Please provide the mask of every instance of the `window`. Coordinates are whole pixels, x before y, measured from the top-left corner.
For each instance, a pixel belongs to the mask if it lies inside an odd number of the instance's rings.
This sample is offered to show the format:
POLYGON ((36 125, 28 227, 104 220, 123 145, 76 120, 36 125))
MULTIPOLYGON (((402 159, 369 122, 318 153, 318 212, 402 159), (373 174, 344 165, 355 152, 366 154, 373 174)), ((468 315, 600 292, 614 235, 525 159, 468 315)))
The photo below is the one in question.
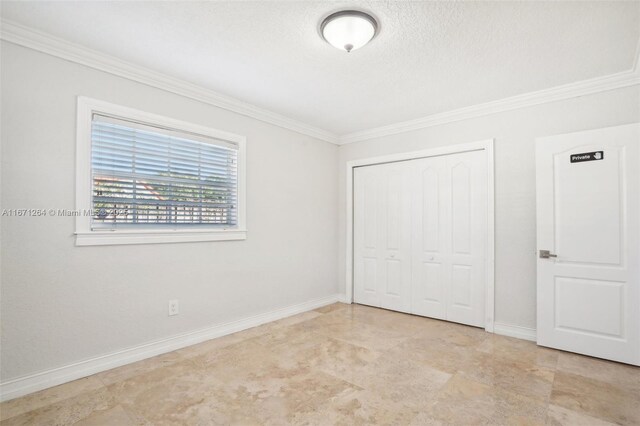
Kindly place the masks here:
POLYGON ((168 130, 101 115, 94 113, 92 121, 92 229, 115 229, 133 226, 137 227, 150 225, 159 227, 181 225, 233 227, 237 225, 237 146, 195 135, 168 130))
POLYGON ((86 98, 78 98, 78 193, 76 245, 91 245, 224 240, 247 238, 244 228, 244 138, 239 136, 86 98))

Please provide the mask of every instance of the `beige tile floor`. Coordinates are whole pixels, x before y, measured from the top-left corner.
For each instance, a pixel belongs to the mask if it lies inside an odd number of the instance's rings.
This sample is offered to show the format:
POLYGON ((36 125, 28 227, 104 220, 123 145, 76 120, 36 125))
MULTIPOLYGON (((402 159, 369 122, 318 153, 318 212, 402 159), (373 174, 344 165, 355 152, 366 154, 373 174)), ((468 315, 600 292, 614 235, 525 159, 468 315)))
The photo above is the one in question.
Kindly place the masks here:
POLYGON ((336 304, 99 374, 4 403, 0 407, 1 425, 117 425, 301 424, 329 425, 338 424, 487 425, 535 424, 558 425, 640 425, 640 368, 538 347, 530 342, 489 334, 480 329, 357 305, 336 304))

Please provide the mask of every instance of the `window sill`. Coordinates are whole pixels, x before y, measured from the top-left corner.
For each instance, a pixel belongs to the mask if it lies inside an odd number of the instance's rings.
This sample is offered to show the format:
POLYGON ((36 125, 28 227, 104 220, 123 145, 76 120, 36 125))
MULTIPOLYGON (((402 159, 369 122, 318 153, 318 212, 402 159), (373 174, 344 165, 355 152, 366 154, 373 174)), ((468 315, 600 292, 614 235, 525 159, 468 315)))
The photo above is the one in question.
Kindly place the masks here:
POLYGON ((217 241, 246 240, 247 230, 155 230, 133 231, 129 230, 107 231, 76 232, 76 246, 118 245, 135 244, 146 244, 169 243, 217 241))

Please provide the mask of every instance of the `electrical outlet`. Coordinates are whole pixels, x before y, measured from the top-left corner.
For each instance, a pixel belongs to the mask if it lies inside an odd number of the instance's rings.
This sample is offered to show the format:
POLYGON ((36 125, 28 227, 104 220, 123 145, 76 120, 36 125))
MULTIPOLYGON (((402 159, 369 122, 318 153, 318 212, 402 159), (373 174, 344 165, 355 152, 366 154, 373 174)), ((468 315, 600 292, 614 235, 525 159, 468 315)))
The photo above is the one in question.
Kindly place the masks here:
POLYGON ((178 315, 179 313, 179 301, 176 299, 169 301, 168 310, 168 315, 171 316, 178 315))

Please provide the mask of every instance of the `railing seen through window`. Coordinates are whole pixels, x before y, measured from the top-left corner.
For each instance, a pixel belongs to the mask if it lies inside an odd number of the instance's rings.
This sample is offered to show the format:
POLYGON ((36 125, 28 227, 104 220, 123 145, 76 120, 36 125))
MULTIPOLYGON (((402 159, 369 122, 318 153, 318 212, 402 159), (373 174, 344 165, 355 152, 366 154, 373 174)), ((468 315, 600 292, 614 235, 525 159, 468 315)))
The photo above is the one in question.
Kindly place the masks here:
POLYGON ((92 229, 167 227, 207 227, 234 228, 238 222, 238 147, 233 143, 195 134, 157 127, 117 118, 93 114, 91 135, 93 192, 92 190, 92 229))

